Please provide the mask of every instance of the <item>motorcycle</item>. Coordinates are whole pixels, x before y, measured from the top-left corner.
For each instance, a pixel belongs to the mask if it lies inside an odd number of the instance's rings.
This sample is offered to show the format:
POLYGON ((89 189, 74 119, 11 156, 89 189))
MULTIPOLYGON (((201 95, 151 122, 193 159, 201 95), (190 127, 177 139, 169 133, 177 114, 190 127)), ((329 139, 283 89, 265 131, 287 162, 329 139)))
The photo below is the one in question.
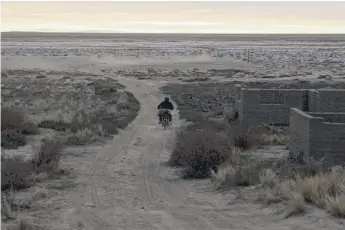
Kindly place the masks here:
POLYGON ((164 126, 164 130, 166 130, 166 128, 170 125, 169 116, 166 114, 165 113, 162 117, 162 123, 161 121, 163 128, 164 126))
POLYGON ((165 131, 167 128, 171 123, 169 117, 169 115, 165 110, 161 109, 158 114, 159 117, 159 113, 162 113, 162 119, 160 123, 161 123, 165 131))

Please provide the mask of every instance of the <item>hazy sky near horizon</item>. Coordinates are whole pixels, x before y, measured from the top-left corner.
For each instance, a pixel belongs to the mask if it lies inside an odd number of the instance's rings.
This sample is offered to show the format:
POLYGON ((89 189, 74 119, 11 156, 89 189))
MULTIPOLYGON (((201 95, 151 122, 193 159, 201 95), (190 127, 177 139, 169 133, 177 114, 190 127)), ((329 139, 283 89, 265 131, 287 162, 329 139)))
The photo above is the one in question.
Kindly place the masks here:
POLYGON ((139 33, 345 33, 345 2, 223 2, 114 2, 7 2, 1 1, 1 31, 29 31, 60 32, 108 32, 139 33))

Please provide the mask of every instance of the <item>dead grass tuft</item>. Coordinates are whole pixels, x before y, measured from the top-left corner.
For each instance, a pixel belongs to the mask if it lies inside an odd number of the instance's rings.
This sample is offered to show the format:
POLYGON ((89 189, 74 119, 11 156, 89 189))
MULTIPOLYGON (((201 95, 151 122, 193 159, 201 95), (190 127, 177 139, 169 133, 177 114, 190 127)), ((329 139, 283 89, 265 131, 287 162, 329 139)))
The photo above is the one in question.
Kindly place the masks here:
POLYGON ((226 163, 220 167, 217 173, 213 173, 213 178, 216 183, 217 187, 228 188, 239 186, 244 187, 259 184, 260 182, 260 173, 262 170, 262 165, 252 162, 245 165, 241 165, 241 163, 237 163, 237 165, 226 163))
POLYGON ((280 195, 285 198, 289 200, 293 199, 296 194, 303 197, 304 201, 315 205, 320 208, 324 208, 331 212, 333 216, 338 216, 343 217, 345 213, 343 203, 345 195, 345 169, 339 166, 335 166, 327 172, 323 172, 310 176, 303 176, 303 177, 299 175, 294 179, 287 180, 280 184, 280 195))
POLYGON ((341 194, 337 194, 334 196, 326 195, 326 199, 325 203, 326 205, 326 209, 335 216, 345 218, 345 186, 342 190, 341 194))
POLYGON ((290 198, 288 202, 288 206, 289 208, 288 212, 286 216, 286 218, 288 218, 292 216, 301 214, 306 212, 306 206, 305 201, 302 195, 298 193, 293 193, 290 198))

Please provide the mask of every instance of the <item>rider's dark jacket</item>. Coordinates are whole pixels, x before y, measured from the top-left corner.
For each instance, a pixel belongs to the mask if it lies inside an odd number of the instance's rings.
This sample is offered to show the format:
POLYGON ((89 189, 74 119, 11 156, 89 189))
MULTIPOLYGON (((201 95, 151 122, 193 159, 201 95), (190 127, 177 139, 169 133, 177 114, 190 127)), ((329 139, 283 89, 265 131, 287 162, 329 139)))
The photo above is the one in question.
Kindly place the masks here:
POLYGON ((173 104, 169 101, 165 101, 161 102, 158 106, 157 109, 166 109, 173 110, 174 108, 173 104))

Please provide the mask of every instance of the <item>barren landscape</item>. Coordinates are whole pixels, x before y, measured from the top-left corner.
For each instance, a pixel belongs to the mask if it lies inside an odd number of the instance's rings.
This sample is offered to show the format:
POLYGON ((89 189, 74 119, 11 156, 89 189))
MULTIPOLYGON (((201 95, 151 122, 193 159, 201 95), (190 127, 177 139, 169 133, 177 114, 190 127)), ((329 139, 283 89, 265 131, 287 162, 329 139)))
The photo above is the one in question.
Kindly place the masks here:
POLYGON ((345 171, 342 167, 323 172, 322 166, 311 159, 307 165, 296 167, 287 162, 289 134, 286 127, 274 127, 263 125, 253 130, 243 130, 236 121, 234 113, 234 84, 241 83, 252 87, 275 88, 345 88, 345 37, 341 35, 297 35, 293 36, 205 35, 158 35, 2 33, 1 68, 2 135, 1 139, 2 229, 232 229, 345 229, 345 171), (165 130, 157 123, 156 106, 168 94, 177 108, 173 113, 173 125, 165 130))

